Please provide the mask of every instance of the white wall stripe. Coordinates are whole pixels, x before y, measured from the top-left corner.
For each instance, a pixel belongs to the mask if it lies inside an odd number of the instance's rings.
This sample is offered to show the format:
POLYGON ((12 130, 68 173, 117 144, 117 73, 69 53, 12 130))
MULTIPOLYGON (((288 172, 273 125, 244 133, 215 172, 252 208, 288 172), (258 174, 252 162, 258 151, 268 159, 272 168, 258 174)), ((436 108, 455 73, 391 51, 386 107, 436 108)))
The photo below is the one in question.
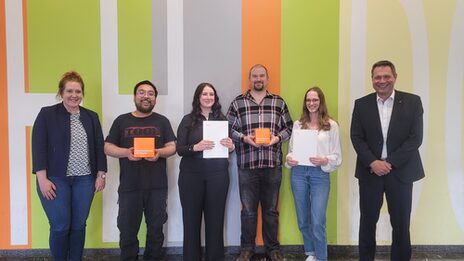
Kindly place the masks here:
MULTIPOLYGON (((102 124, 104 135, 106 136, 114 119, 119 115, 133 110, 132 95, 120 95, 118 92, 119 88, 118 69, 118 38, 117 1, 107 0, 100 0, 101 43, 102 85, 102 124)), ((119 165, 118 160, 108 156, 108 173, 105 190, 103 192, 103 213, 102 236, 103 242, 119 242, 119 232, 117 228, 117 217, 118 211, 117 198, 118 200, 117 190, 119 183, 119 165)))
MULTIPOLYGON (((366 36, 367 26, 367 0, 353 0, 351 8, 351 39, 350 66, 350 112, 352 112, 354 104, 354 100, 365 95, 366 60, 366 54, 365 52, 367 44, 366 36)), ((359 220, 359 197, 357 179, 352 175, 351 175, 349 187, 350 187, 349 209, 350 225, 350 237, 349 239, 356 242, 358 240, 359 220)), ((355 164, 356 154, 351 145, 349 158, 355 160, 351 160, 347 163, 350 165, 349 170, 355 170, 355 164)), ((350 115, 350 123, 351 121, 351 113, 350 115)))
MULTIPOLYGON (((102 77, 102 99, 103 125, 104 133, 107 134, 112 123, 117 116, 134 110, 133 98, 132 94, 122 95, 118 93, 118 33, 117 2, 110 0, 100 0, 101 20, 102 77)), ((168 62, 167 66, 169 95, 158 95, 157 102, 154 110, 170 119, 173 129, 176 129, 183 115, 182 99, 183 95, 183 78, 178 76, 183 74, 183 44, 182 0, 176 0, 167 2, 167 20, 168 32, 167 36, 168 48, 168 62)), ((117 228, 117 215, 118 211, 117 198, 117 189, 119 185, 119 167, 118 160, 108 157, 109 163, 107 186, 103 193, 103 242, 119 242, 119 232, 117 228)), ((180 202, 178 197, 177 176, 179 160, 177 156, 173 156, 168 161, 168 213, 169 219, 165 227, 166 245, 171 246, 182 245, 182 231, 180 225, 182 221, 180 202)))
MULTIPOLYGON (((183 0, 171 0, 167 2, 167 35, 168 57, 168 87, 169 91, 168 95, 163 97, 163 103, 157 105, 159 111, 169 118, 175 132, 183 116, 184 106, 183 107, 184 87, 184 64, 183 13, 183 0)), ((178 169, 180 158, 176 155, 168 159, 168 183, 169 187, 168 198, 168 213, 169 217, 167 222, 166 231, 166 242, 167 246, 181 246, 183 238, 182 229, 182 216, 177 183, 178 175, 178 169)))
MULTIPOLYGON (((26 151, 25 137, 26 137, 25 126, 32 126, 36 116, 40 109, 44 104, 52 104, 56 101, 53 94, 28 94, 24 93, 24 57, 23 32, 22 1, 10 0, 5 0, 6 24, 7 69, 8 101, 8 113, 9 145, 10 167, 10 197, 11 239, 11 245, 23 245, 28 244, 28 219, 29 215, 27 207, 27 180, 31 174, 27 173, 25 161, 26 151), (21 107, 27 104, 27 110, 21 107)), ((32 196, 35 192, 31 191, 32 196)))
MULTIPOLYGON (((428 115, 429 94, 429 77, 425 77, 429 74, 428 42, 424 9, 421 1, 406 1, 402 0, 401 3, 406 13, 410 28, 411 33, 413 57, 413 84, 414 92, 422 97, 425 113, 423 114, 428 115)), ((366 73, 369 69, 366 65, 366 44, 367 6, 367 2, 362 0, 354 0, 352 7, 352 24, 351 47, 351 78, 350 85, 351 97, 350 110, 352 111, 355 99, 365 95, 365 83, 366 73)), ((359 207, 358 183, 354 180, 350 185, 350 194, 352 197, 350 200, 350 217, 352 218, 350 236, 350 240, 356 240, 358 235, 359 223, 359 207)), ((377 236, 377 240, 391 240, 391 229, 388 213, 381 213, 377 227, 378 231, 377 236)), ((415 184, 413 195, 413 205, 412 216, 415 212, 422 187, 420 182, 415 184)), ((421 152, 425 151, 427 136, 427 128, 424 128, 424 143, 421 147, 421 152)), ((424 120, 424 126, 428 126, 427 119, 425 115, 424 120)), ((351 161, 351 168, 354 169, 355 162, 351 161)), ((355 155, 354 149, 350 152, 355 155)))
MULTIPOLYGON (((411 35, 412 65, 413 92, 421 97, 424 110, 424 115, 423 119, 424 123, 423 134, 423 142, 419 150, 422 157, 424 156, 426 151, 428 138, 428 127, 429 95, 430 63, 428 40, 428 36, 427 32, 424 6, 422 1, 401 0, 400 2, 405 11, 409 24, 411 35)), ((422 190, 422 180, 413 184, 413 198, 411 215, 411 219, 414 217, 422 190)))
POLYGON ((448 58, 448 71, 446 88, 445 113, 445 146, 446 154, 445 156, 447 169, 444 170, 448 176, 449 194, 454 212, 458 223, 462 230, 464 230, 464 177, 462 160, 463 154, 462 142, 463 128, 463 110, 462 103, 464 80, 464 18, 464 0, 458 0, 456 7, 456 11, 453 18, 451 30, 451 35, 448 58))

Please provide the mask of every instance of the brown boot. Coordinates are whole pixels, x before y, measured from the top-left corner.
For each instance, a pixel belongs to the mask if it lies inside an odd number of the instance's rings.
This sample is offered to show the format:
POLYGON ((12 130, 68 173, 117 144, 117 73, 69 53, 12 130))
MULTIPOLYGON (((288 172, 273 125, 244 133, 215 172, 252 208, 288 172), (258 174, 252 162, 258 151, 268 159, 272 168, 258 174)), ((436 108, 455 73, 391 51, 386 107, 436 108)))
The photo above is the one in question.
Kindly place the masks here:
POLYGON ((239 256, 240 257, 237 257, 236 261, 250 261, 252 257, 255 254, 250 250, 242 250, 239 256))

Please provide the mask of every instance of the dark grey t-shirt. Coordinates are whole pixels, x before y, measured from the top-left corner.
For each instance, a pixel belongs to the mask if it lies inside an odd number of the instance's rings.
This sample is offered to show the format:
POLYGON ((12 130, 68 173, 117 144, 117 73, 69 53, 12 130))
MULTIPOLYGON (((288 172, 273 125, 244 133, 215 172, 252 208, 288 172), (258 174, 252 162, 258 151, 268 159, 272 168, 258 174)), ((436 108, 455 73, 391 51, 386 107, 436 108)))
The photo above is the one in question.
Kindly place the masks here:
MULTIPOLYGON (((120 147, 127 148, 133 147, 133 141, 135 137, 155 137, 155 148, 162 148, 166 143, 177 140, 175 136, 169 121, 166 117, 154 112, 150 116, 142 118, 135 117, 130 113, 124 114, 117 117, 114 122, 105 141, 120 147)), ((148 189, 152 189, 167 188, 166 159, 160 157, 156 162, 152 162, 144 160, 136 161, 131 161, 126 158, 120 158, 120 183, 118 191, 128 191, 148 189)))

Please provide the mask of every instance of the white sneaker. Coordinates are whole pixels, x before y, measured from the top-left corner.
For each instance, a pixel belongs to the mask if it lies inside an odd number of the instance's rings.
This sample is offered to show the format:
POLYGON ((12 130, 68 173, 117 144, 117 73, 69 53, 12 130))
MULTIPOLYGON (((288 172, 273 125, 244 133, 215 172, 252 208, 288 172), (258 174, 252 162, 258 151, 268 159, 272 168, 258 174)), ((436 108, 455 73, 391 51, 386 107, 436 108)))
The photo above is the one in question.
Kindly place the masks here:
POLYGON ((316 257, 312 255, 311 255, 307 257, 305 261, 316 261, 316 257))

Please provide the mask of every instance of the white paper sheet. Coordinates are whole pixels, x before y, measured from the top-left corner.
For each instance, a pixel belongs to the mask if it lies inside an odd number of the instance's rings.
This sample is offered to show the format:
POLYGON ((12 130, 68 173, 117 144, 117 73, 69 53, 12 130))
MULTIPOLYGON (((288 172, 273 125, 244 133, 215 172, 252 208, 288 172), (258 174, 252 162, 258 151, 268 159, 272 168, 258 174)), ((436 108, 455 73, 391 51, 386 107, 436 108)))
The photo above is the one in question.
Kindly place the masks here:
POLYGON ((209 140, 214 142, 214 148, 210 150, 203 150, 203 158, 228 158, 229 155, 228 148, 219 143, 222 138, 227 138, 229 133, 228 128, 228 121, 203 121, 203 140, 209 140))
POLYGON ((317 157, 317 130, 308 130, 304 129, 304 130, 299 129, 297 130, 293 130, 293 158, 298 161, 298 165, 309 166, 315 166, 309 160, 310 157, 317 157))

